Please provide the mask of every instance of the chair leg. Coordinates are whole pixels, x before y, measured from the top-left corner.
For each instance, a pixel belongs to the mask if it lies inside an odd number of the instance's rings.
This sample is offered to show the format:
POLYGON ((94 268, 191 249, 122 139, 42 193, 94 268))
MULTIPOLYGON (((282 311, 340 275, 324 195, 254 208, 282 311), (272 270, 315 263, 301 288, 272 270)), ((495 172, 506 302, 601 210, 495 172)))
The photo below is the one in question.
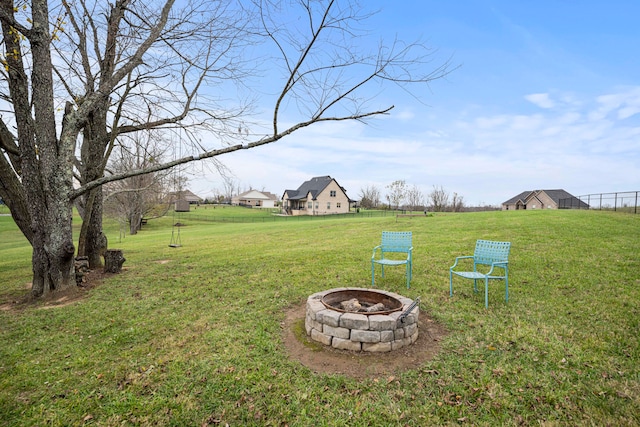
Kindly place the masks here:
POLYGON ((375 274, 375 264, 372 260, 371 267, 371 283, 373 289, 375 286, 374 280, 375 274))
POLYGON ((477 279, 474 279, 474 293, 477 293, 478 292, 477 283, 477 279))
POLYGON ((411 273, 410 269, 410 265, 411 264, 407 263, 406 268, 406 272, 405 272, 407 284, 407 289, 411 288, 410 287, 411 273))
POLYGON ((451 270, 450 271, 450 297, 454 296, 453 295, 452 286, 452 278, 453 274, 451 270))
POLYGON ((504 300, 507 302, 509 302, 509 270, 507 269, 508 267, 504 269, 504 287, 505 291, 504 296, 504 300))
POLYGON ((488 308, 488 279, 489 278, 485 277, 485 308, 488 308))

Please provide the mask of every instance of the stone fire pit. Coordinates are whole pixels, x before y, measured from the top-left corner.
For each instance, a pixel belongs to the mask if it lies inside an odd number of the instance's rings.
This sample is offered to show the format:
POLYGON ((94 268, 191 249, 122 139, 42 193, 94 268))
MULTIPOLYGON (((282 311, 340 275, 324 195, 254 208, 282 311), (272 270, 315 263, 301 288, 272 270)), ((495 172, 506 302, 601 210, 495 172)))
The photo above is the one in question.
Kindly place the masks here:
POLYGON ((414 301, 394 293, 376 289, 350 288, 337 288, 315 293, 307 298, 305 325, 307 335, 315 341, 337 349, 372 352, 389 352, 412 344, 418 339, 418 327, 419 307, 415 306, 410 312, 404 313, 414 301))

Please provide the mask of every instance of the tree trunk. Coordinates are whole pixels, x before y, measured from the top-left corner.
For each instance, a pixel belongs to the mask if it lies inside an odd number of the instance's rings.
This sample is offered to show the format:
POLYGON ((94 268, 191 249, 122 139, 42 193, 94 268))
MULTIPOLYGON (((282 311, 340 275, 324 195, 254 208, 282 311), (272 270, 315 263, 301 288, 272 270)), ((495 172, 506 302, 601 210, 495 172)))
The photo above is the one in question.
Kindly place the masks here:
MULTIPOLYGON (((130 235, 135 235, 141 229, 142 213, 138 210, 140 209, 135 209, 129 213, 129 217, 128 221, 129 223, 130 235)), ((140 204, 136 204, 137 207, 140 204)))
POLYGON ((98 187, 90 192, 82 198, 84 202, 82 209, 78 209, 83 219, 81 230, 78 240, 78 256, 83 257, 87 257, 89 264, 89 268, 93 269, 102 267, 102 257, 107 249, 107 239, 102 230, 103 201, 102 188, 98 187))
POLYGON ((119 249, 115 249, 111 250, 107 250, 104 255, 105 260, 105 264, 104 271, 112 273, 118 273, 122 270, 122 265, 126 260, 123 255, 123 251, 119 249))
POLYGON ((37 227, 33 227, 35 236, 33 244, 32 261, 33 275, 32 288, 31 292, 33 297, 45 296, 52 292, 66 289, 76 285, 74 269, 74 255, 75 249, 73 244, 70 212, 70 203, 67 202, 68 208, 64 210, 64 201, 58 201, 57 206, 62 207, 62 210, 46 209, 36 207, 32 208, 32 217, 41 218, 37 227))
POLYGON ((33 127, 18 132, 22 161, 22 180, 31 217, 31 227, 34 235, 32 260, 33 274, 32 295, 38 297, 75 285, 74 264, 74 250, 72 228, 72 204, 69 197, 73 189, 72 162, 78 129, 67 116, 67 109, 63 120, 60 139, 57 138, 56 119, 53 97, 52 59, 49 47, 50 41, 48 4, 43 0, 33 0, 32 5, 33 26, 30 41, 32 64, 32 105, 22 105, 30 99, 26 93, 26 101, 16 102, 16 95, 12 92, 17 123, 27 123, 33 127))
MULTIPOLYGON (((90 268, 98 268, 102 266, 102 257, 107 247, 107 241, 102 229, 103 201, 103 194, 102 187, 97 187, 81 197, 77 204, 83 205, 83 210, 79 209, 83 222, 78 241, 78 256, 84 256, 88 257, 90 268)), ((82 164, 80 168, 81 184, 85 184, 103 176, 108 156, 110 139, 107 133, 107 111, 104 106, 100 106, 88 115, 87 125, 83 130, 83 138, 85 142, 82 146, 81 153, 82 164)))

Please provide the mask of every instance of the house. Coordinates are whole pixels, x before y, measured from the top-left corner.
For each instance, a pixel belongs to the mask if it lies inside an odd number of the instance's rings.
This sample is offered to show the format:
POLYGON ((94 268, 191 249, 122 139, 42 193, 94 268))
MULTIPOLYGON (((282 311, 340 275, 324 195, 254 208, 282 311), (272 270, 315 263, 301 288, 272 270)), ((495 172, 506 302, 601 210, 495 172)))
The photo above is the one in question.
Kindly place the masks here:
POLYGON ((264 208, 274 208, 279 198, 274 194, 267 192, 263 192, 255 190, 250 190, 240 194, 232 197, 231 205, 237 205, 242 206, 264 208))
POLYGON ((350 204, 356 202, 348 197, 344 188, 339 185, 336 180, 328 176, 315 177, 305 182, 296 190, 285 190, 282 200, 283 204, 283 211, 289 215, 320 215, 348 213, 350 210, 350 204))
POLYGON ((182 190, 180 191, 167 193, 167 198, 169 204, 174 204, 174 208, 176 212, 190 212, 190 205, 194 204, 198 205, 204 200, 193 193, 189 190, 182 190))
POLYGON ((175 192, 170 192, 168 195, 171 201, 180 201, 184 200, 190 204, 199 204, 204 200, 189 190, 182 190, 175 192))
POLYGON ((554 190, 542 190, 526 191, 502 203, 502 210, 542 209, 552 209, 573 208, 588 209, 589 205, 562 189, 554 190))

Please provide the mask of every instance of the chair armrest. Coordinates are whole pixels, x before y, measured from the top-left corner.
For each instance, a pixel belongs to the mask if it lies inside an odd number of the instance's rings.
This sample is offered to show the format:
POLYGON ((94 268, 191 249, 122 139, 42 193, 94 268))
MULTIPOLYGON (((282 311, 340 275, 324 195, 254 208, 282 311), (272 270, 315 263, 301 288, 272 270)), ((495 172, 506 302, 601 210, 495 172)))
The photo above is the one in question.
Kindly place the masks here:
POLYGON ((508 261, 496 261, 498 262, 493 262, 491 265, 491 269, 485 274, 490 275, 491 275, 494 269, 494 267, 499 267, 506 268, 507 264, 508 266, 508 261))
POLYGON ((381 249, 382 245, 379 245, 373 248, 372 256, 372 259, 376 258, 375 257, 376 251, 379 249, 381 249))
POLYGON ((454 263, 455 264, 450 267, 450 270, 457 266, 459 260, 466 259, 472 259, 475 257, 473 256, 459 256, 458 258, 457 256, 454 263))

